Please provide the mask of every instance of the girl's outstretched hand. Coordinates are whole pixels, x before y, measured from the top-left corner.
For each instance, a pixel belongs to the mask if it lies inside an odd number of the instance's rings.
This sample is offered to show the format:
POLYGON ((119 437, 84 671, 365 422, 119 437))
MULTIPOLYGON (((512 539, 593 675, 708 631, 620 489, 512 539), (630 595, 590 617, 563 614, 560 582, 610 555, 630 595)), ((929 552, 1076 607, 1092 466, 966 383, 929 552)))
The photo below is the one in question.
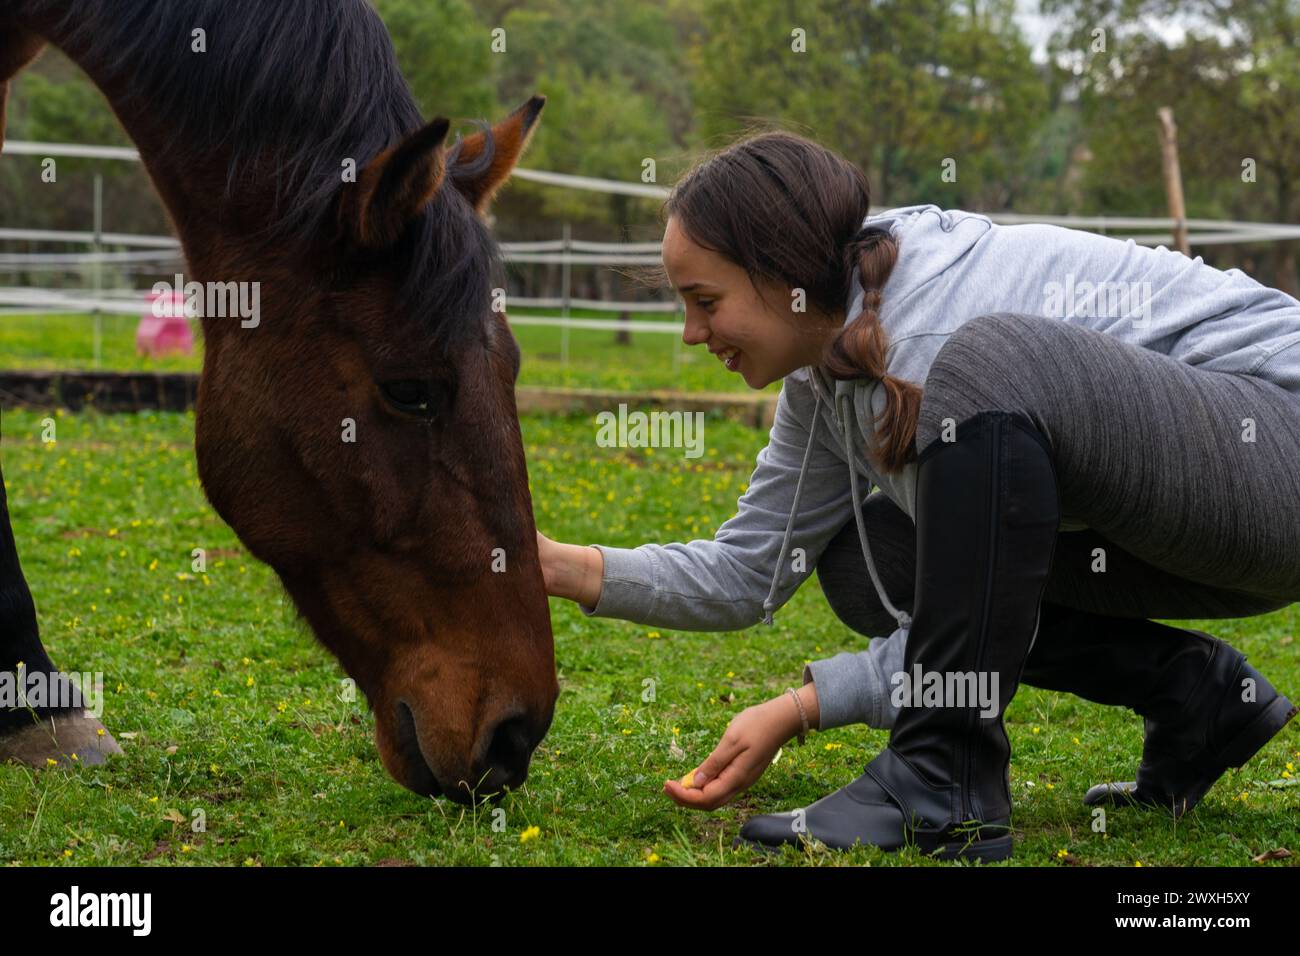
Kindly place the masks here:
POLYGON ((793 737, 800 724, 796 706, 788 694, 745 709, 732 719, 716 748, 694 772, 694 786, 689 789, 677 780, 665 781, 664 792, 679 805, 704 810, 717 809, 751 786, 759 779, 783 744, 793 737))
POLYGON ((571 545, 554 541, 538 531, 537 536, 538 553, 545 589, 548 595, 564 598, 594 607, 599 600, 602 588, 603 556, 596 547, 571 545))
POLYGON ((558 553, 557 543, 538 531, 536 532, 539 560, 543 574, 545 589, 549 595, 558 596, 557 591, 558 583, 564 572, 563 563, 558 553))

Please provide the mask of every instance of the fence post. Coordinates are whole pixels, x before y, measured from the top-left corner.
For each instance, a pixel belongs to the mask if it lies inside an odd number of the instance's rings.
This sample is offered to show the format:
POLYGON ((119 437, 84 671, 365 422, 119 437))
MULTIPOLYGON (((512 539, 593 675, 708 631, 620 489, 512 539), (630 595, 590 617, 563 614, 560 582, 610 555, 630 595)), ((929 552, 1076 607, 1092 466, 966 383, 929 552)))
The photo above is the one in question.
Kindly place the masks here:
POLYGON ((1176 249, 1185 255, 1190 255, 1190 251, 1185 214, 1184 197, 1178 156, 1177 139, 1177 131, 1171 107, 1161 107, 1158 112, 1162 158, 1162 166, 1170 215, 1174 221, 1173 230, 1173 238, 1176 249))
POLYGON ((562 240, 562 316, 565 321, 561 328, 561 359, 562 369, 567 370, 569 350, 569 326, 571 290, 570 291, 571 275, 570 257, 571 227, 567 220, 563 225, 562 240))
POLYGON ((92 251, 96 258, 92 265, 92 270, 95 305, 93 312, 93 362, 95 369, 102 366, 102 314, 98 304, 102 294, 101 264, 98 257, 102 247, 103 215, 102 201, 103 183, 102 173, 96 172, 94 176, 94 234, 92 244, 92 251))

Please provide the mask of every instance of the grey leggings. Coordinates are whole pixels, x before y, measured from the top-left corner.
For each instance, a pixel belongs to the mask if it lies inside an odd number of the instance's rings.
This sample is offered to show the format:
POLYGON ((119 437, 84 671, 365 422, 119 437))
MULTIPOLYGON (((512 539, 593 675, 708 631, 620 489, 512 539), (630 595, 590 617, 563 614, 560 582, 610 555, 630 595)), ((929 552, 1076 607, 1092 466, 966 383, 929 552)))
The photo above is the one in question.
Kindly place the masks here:
MULTIPOLYGON (((1300 396, 1260 378, 1205 370, 1061 320, 1001 313, 972 319, 953 333, 940 349, 925 381, 916 445, 919 452, 940 436, 946 418, 958 423, 984 410, 1021 411, 1036 425, 1054 451, 1062 516, 1085 523, 1088 530, 1060 532, 1043 601, 1105 616, 1135 618, 1232 618, 1266 613, 1300 600, 1300 396), (1094 570, 1101 548, 1106 571, 1094 570)), ((896 626, 869 582, 852 520, 829 544, 816 569, 829 603, 846 625, 868 636, 887 636, 896 626)), ((893 603, 911 612, 915 573, 915 527, 910 518, 879 491, 863 504, 867 531, 880 578, 893 603)))

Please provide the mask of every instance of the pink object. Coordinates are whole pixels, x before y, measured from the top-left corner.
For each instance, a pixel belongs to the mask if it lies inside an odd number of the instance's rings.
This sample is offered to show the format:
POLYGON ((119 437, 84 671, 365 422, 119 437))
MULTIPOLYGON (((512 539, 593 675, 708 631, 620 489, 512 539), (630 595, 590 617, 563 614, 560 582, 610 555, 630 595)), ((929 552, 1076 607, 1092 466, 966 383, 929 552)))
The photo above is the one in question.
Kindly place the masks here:
POLYGON ((193 349, 193 333, 185 313, 185 298, 182 292, 160 293, 151 292, 146 295, 147 309, 142 315, 136 334, 137 354, 156 356, 170 353, 191 354, 193 349))

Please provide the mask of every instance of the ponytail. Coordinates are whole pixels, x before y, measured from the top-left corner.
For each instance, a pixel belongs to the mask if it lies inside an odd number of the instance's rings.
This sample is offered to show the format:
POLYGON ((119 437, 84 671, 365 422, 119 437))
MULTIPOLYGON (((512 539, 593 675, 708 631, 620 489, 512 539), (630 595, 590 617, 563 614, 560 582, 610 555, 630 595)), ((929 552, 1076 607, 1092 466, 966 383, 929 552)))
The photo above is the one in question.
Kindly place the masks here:
POLYGON ((851 276, 855 265, 859 270, 864 297, 862 311, 838 333, 828 346, 824 363, 831 376, 839 381, 868 378, 879 379, 886 391, 886 405, 880 419, 875 425, 877 452, 871 456, 872 464, 885 473, 896 473, 916 458, 915 439, 923 390, 916 384, 887 374, 885 360, 888 341, 879 319, 882 291, 897 260, 898 246, 892 234, 878 228, 858 232, 844 250, 844 274, 851 276))

